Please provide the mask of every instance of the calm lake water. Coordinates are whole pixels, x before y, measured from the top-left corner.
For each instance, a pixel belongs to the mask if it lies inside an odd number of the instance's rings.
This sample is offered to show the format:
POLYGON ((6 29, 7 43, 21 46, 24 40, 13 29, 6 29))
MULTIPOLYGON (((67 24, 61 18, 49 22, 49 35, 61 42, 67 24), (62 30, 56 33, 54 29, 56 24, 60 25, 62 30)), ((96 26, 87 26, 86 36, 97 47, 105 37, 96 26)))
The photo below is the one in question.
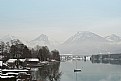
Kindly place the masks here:
POLYGON ((41 68, 33 68, 33 73, 32 73, 34 77, 33 79, 37 79, 39 81, 121 81, 121 65, 114 64, 110 64, 106 63, 108 64, 98 63, 93 63, 90 61, 68 61, 64 62, 53 64, 49 66, 45 66, 41 68), (80 72, 74 72, 74 68, 75 70, 76 68, 83 70, 80 72), (77 63, 77 67, 76 66, 77 63))

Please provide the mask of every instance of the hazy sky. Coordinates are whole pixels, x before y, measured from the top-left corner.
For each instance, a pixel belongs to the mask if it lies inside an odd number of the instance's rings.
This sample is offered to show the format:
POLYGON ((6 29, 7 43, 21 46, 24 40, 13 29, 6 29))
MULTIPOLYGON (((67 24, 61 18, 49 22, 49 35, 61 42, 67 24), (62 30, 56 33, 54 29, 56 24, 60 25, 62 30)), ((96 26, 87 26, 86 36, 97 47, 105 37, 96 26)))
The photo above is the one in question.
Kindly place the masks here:
POLYGON ((121 36, 121 0, 0 0, 0 36, 6 35, 9 34, 11 35, 23 37, 27 39, 32 39, 38 36, 43 33, 44 34, 48 35, 50 37, 55 39, 59 41, 63 41, 67 39, 70 36, 74 34, 78 31, 90 31, 103 36, 109 35, 112 33, 121 36))

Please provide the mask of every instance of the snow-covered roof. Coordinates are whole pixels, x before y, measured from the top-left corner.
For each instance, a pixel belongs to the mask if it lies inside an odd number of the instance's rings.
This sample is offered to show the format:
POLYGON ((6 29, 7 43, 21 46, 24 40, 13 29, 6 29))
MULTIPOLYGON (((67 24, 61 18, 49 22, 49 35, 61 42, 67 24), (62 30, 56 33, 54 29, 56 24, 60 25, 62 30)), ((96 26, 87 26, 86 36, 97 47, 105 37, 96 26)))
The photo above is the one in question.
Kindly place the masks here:
POLYGON ((0 66, 2 66, 2 61, 0 61, 0 66))
POLYGON ((48 61, 42 61, 41 63, 46 64, 44 63, 48 63, 48 61))
POLYGON ((16 76, 14 76, 0 76, 0 78, 12 78, 16 76))
MULTIPOLYGON (((10 59, 6 62, 12 63, 16 61, 17 59, 10 59)), ((19 59, 19 60, 23 62, 27 59, 19 59)))
POLYGON ((27 61, 39 61, 39 59, 37 58, 31 58, 27 59, 27 61))
POLYGON ((18 59, 10 59, 6 62, 12 63, 16 61, 18 59))
POLYGON ((2 71, 14 72, 17 71, 22 72, 29 71, 25 69, 20 70, 22 69, 3 69, 2 71))
POLYGON ((27 59, 18 59, 23 62, 27 59))

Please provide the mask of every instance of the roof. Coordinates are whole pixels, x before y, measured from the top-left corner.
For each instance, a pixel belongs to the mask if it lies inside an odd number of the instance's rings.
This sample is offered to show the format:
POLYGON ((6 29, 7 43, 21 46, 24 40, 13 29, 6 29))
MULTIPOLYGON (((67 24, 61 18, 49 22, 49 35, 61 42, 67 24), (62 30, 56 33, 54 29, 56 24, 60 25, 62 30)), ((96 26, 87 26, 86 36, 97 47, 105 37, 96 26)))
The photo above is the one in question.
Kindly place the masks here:
POLYGON ((13 72, 17 71, 21 72, 25 72, 30 70, 22 69, 23 70, 19 69, 4 69, 1 71, 13 72))
MULTIPOLYGON (((16 61, 17 59, 10 59, 6 62, 12 63, 16 61)), ((23 62, 27 59, 19 59, 19 60, 23 62)))
POLYGON ((27 59, 27 61, 39 61, 39 59, 37 58, 31 58, 27 59))
POLYGON ((0 78, 12 78, 16 76, 14 76, 0 76, 0 78))
POLYGON ((2 61, 0 61, 0 66, 2 66, 2 61))
POLYGON ((12 63, 16 61, 18 59, 10 59, 6 62, 11 62, 12 63))

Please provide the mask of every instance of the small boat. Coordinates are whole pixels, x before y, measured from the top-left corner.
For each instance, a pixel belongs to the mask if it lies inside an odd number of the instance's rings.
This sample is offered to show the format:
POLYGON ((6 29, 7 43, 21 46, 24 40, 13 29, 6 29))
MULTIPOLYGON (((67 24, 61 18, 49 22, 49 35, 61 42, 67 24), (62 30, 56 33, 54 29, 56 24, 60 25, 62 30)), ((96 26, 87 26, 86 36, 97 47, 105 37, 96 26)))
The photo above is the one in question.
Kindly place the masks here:
POLYGON ((80 72, 82 70, 80 69, 74 69, 74 72, 80 72))
POLYGON ((76 63, 76 69, 74 69, 74 72, 80 72, 81 70, 82 69, 77 69, 77 60, 76 63))

